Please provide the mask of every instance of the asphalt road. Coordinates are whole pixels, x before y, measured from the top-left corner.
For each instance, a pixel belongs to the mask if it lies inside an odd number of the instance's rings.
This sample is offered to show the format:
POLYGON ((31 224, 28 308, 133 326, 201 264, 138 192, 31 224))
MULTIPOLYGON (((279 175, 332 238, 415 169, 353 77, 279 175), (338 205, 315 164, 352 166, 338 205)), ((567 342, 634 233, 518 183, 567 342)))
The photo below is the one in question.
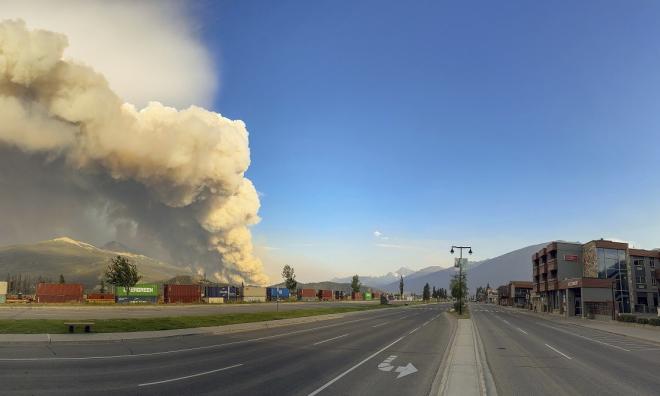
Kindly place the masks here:
POLYGON ((488 362, 499 395, 660 395, 660 345, 571 324, 548 320, 519 311, 483 304, 472 304, 471 309, 472 318, 477 326, 485 349, 488 362))
POLYGON ((207 394, 248 395, 428 395, 446 350, 454 320, 444 313, 448 305, 433 304, 362 312, 336 320, 219 336, 193 336, 117 342, 32 344, 0 344, 0 394, 35 394, 72 395, 76 394, 167 395, 207 394))
POLYGON ((328 307, 347 306, 358 304, 379 304, 379 301, 327 301, 321 302, 268 303, 231 304, 201 304, 197 305, 183 304, 135 305, 40 305, 27 304, 23 305, 11 304, 0 304, 0 319, 68 319, 72 320, 83 319, 145 318, 152 317, 209 315, 227 313, 244 313, 274 311, 278 309, 284 311, 328 307))

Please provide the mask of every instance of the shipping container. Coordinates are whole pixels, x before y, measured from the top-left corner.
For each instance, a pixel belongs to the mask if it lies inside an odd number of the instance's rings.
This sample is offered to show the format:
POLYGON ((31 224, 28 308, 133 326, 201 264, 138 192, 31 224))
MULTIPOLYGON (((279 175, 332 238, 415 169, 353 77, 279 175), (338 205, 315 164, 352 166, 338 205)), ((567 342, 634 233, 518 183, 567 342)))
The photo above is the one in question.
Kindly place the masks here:
POLYGON ((334 299, 337 300, 342 300, 346 299, 346 295, 345 295, 344 291, 338 290, 336 291, 334 291, 334 299))
POLYGON ((370 301, 374 298, 373 297, 371 292, 365 292, 364 295, 364 300, 366 301, 370 301))
POLYGON ((87 302, 92 303, 99 303, 108 304, 115 303, 115 295, 110 293, 91 293, 86 296, 86 298, 87 302))
POLYGON ((36 300, 40 303, 63 303, 76 302, 80 303, 83 302, 83 285, 79 284, 62 284, 40 283, 37 286, 36 300))
POLYGON ((298 288, 297 293, 298 300, 303 301, 315 301, 318 299, 316 294, 316 290, 314 289, 299 289, 298 288))
MULTIPOLYGON (((158 286, 155 284, 137 284, 134 286, 130 287, 128 296, 156 297, 159 295, 158 290, 158 286)), ((117 297, 123 297, 127 296, 126 289, 123 287, 115 287, 115 293, 117 297)))
POLYGON ((264 297, 265 300, 266 294, 266 289, 265 287, 253 286, 243 286, 241 295, 244 297, 264 297))
POLYGON ((0 281, 0 295, 6 295, 8 292, 8 282, 4 281, 0 281))
POLYGON ((319 290, 317 294, 318 298, 322 301, 328 301, 333 299, 333 294, 331 290, 319 290))
POLYGON ((132 295, 127 296, 116 296, 116 303, 123 304, 158 304, 158 296, 148 296, 132 295))
POLYGON ((201 285, 188 285, 168 284, 164 286, 164 302, 168 304, 173 303, 201 303, 201 285))
POLYGON ((375 300, 380 299, 381 295, 381 293, 379 292, 373 292, 373 299, 375 300))
POLYGON ((205 297, 203 301, 209 304, 223 304, 225 299, 222 297, 205 297))
POLYGON ((0 294, 0 304, 5 304, 6 302, 6 295, 2 294, 1 296, 0 294))
POLYGON ((276 301, 277 299, 282 300, 288 300, 290 295, 289 289, 285 288, 280 288, 270 287, 266 289, 267 300, 272 301, 276 301))
POLYGON ((362 295, 361 293, 357 292, 352 292, 351 297, 352 300, 363 300, 362 295))
POLYGON ((223 295, 222 291, 222 287, 220 286, 205 286, 204 289, 204 297, 209 298, 222 297, 226 297, 227 294, 226 289, 223 295))

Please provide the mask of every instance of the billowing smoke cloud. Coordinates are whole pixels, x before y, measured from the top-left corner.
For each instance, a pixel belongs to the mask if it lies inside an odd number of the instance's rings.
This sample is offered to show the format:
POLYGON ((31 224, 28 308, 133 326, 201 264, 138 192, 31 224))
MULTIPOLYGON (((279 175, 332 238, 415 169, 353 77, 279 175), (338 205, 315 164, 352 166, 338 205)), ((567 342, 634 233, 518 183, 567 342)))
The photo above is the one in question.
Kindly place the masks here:
MULTIPOLYGON (((258 223, 259 198, 253 184, 244 175, 250 163, 247 131, 243 122, 230 120, 212 112, 193 106, 180 111, 153 101, 140 110, 122 101, 110 88, 105 78, 91 68, 63 58, 63 52, 67 45, 66 35, 42 30, 28 30, 24 22, 13 20, 0 22, 0 158, 0 183, 6 180, 4 189, 20 180, 25 184, 33 180, 57 181, 57 190, 73 191, 80 207, 95 208, 101 218, 126 232, 131 232, 141 240, 150 239, 168 254, 171 260, 196 270, 202 269, 222 280, 266 283, 261 262, 254 256, 249 226, 258 223), (38 175, 23 174, 27 169, 38 175)), ((52 200, 47 196, 41 196, 41 206, 48 207, 52 200)))

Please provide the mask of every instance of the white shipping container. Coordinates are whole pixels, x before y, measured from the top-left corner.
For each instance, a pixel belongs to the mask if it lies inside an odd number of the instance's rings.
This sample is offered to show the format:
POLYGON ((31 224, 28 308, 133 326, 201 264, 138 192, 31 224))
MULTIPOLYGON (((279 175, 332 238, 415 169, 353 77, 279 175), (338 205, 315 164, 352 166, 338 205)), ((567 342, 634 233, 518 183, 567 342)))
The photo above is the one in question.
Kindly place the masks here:
POLYGON ((244 302, 266 302, 266 298, 264 295, 263 297, 259 296, 244 296, 243 299, 244 302))
POLYGON ((206 303, 213 304, 223 304, 224 302, 224 297, 206 297, 208 298, 204 298, 204 300, 206 303))
POLYGON ((6 295, 7 293, 8 283, 5 281, 0 281, 0 295, 6 295))
POLYGON ((248 286, 244 286, 243 289, 242 296, 245 297, 263 297, 264 301, 266 298, 266 288, 264 287, 248 286))

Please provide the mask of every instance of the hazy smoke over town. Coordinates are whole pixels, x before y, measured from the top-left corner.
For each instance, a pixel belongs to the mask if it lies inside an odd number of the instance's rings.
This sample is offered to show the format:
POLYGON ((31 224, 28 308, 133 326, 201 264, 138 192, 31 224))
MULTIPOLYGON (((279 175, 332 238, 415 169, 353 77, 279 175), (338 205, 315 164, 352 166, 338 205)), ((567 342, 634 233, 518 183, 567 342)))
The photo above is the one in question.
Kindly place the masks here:
POLYGON ((90 67, 64 58, 63 53, 68 44, 66 35, 42 30, 29 30, 21 20, 0 21, 0 194, 0 216, 4 221, 5 232, 17 239, 29 232, 71 230, 92 235, 114 229, 117 236, 149 251, 156 251, 174 262, 225 280, 263 283, 267 281, 260 260, 254 256, 249 226, 258 223, 259 198, 254 186, 244 175, 250 163, 247 131, 243 122, 231 120, 195 105, 180 111, 153 101, 141 110, 124 102, 111 89, 105 78, 90 67))

